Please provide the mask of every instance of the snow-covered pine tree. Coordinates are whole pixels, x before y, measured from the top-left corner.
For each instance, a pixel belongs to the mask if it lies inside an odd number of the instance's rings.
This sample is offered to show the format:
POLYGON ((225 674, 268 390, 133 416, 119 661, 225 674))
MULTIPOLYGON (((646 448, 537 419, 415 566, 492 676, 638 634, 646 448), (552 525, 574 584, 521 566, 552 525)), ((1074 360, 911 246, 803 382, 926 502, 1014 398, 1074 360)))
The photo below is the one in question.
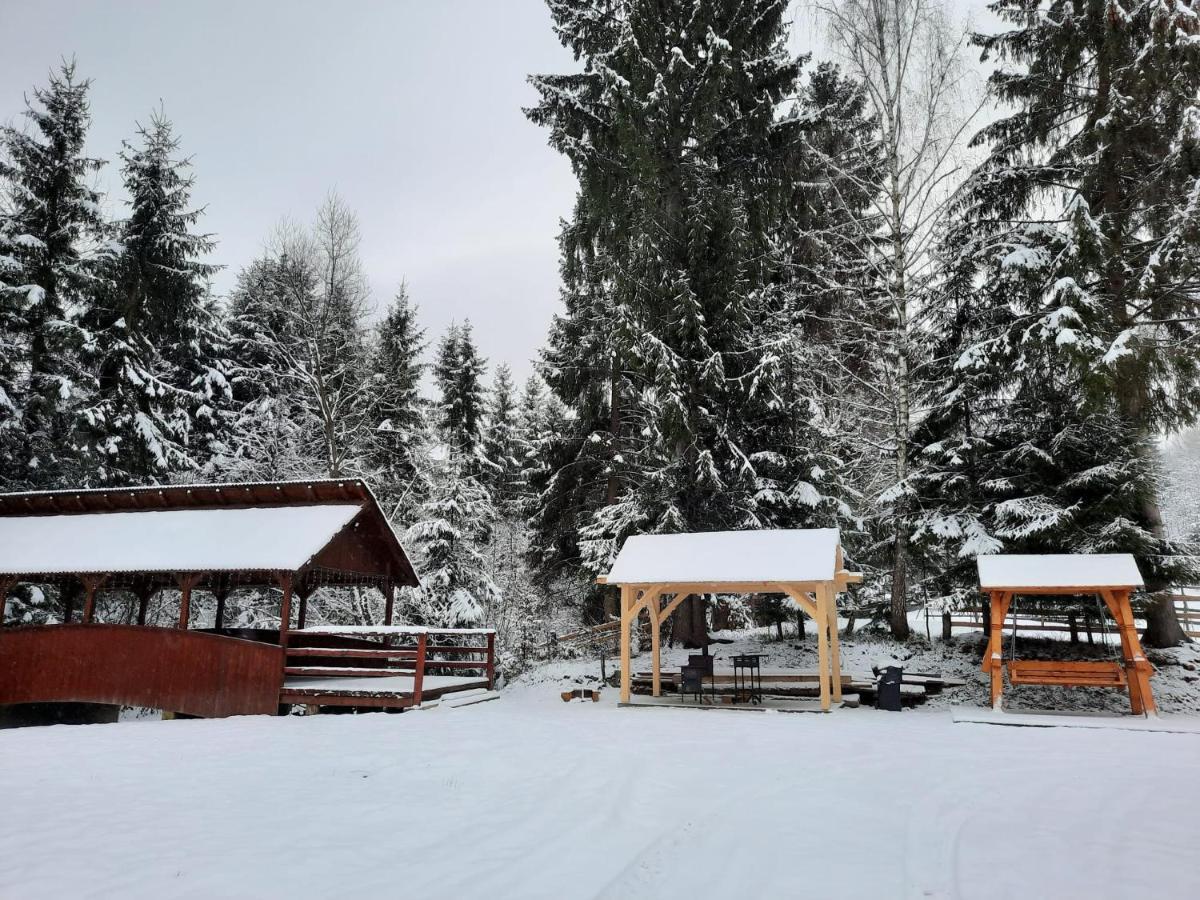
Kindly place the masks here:
POLYGON ((406 285, 402 283, 385 317, 376 325, 372 358, 370 396, 372 427, 366 465, 372 476, 375 489, 393 521, 411 523, 413 513, 425 496, 425 459, 428 449, 425 403, 420 394, 421 380, 425 366, 420 360, 426 347, 425 330, 418 325, 416 307, 409 298, 406 285))
POLYGON ((200 471, 207 466, 226 424, 228 385, 225 360, 218 357, 228 341, 208 293, 208 281, 217 268, 203 261, 215 244, 210 236, 193 232, 203 211, 189 207, 193 176, 187 171, 191 162, 178 156, 179 141, 169 120, 160 112, 153 113, 148 127, 139 127, 141 146, 123 145, 123 180, 131 204, 128 218, 114 226, 117 248, 105 268, 105 284, 87 318, 95 339, 86 354, 96 381, 96 394, 86 410, 91 465, 98 481, 117 484, 164 480, 176 473, 200 471))
MULTIPOLYGON (((999 0, 991 7, 1011 28, 977 40, 986 55, 1003 62, 990 81, 997 98, 1016 110, 985 128, 977 139, 990 146, 990 155, 973 177, 963 216, 994 239, 982 246, 981 268, 1024 268, 1038 283, 1028 296, 1011 331, 986 337, 967 351, 974 364, 986 365, 1001 344, 1048 337, 1073 372, 1081 415, 1114 413, 1114 430, 1134 436, 1131 447, 1147 455, 1159 433, 1192 424, 1200 411, 1200 365, 1194 347, 1200 328, 1200 294, 1195 277, 1200 254, 1200 120, 1195 107, 1200 88, 1200 16, 1191 0, 1112 0, 1108 2, 999 0)), ((1183 638, 1170 600, 1160 593, 1149 606, 1146 640, 1153 647, 1174 644, 1183 638)), ((1133 512, 1136 527, 1161 542, 1164 536, 1155 492, 1139 491, 1141 507, 1133 512)), ((1167 569, 1142 556, 1150 590, 1161 589, 1167 569)))
POLYGON ((444 441, 460 457, 461 463, 469 474, 479 474, 481 463, 479 456, 485 403, 483 383, 487 362, 479 356, 469 320, 460 325, 451 324, 439 343, 433 369, 434 380, 438 393, 439 427, 444 441))
POLYGON ((19 412, 23 438, 14 449, 2 479, 11 487, 49 487, 81 483, 85 476, 78 463, 79 407, 86 393, 79 353, 89 338, 80 325, 98 281, 97 266, 103 227, 98 194, 90 187, 90 179, 104 163, 85 154, 85 143, 90 117, 87 93, 91 82, 77 78, 73 60, 50 74, 48 86, 35 88, 23 114, 30 124, 28 131, 9 125, 0 126, 0 178, 6 194, 3 230, 10 246, 5 263, 6 302, 11 328, 9 339, 21 372, 20 383, 9 397, 19 412))
POLYGON ((510 368, 507 364, 500 364, 495 371, 487 401, 486 422, 481 446, 482 466, 480 480, 490 492, 498 512, 503 516, 512 517, 517 511, 520 495, 521 459, 517 401, 510 368))
POLYGON ((496 513, 487 492, 468 471, 455 452, 450 457, 431 474, 432 486, 430 494, 417 512, 416 520, 405 533, 404 545, 412 555, 421 580, 421 588, 404 589, 401 599, 401 614, 413 624, 441 627, 465 627, 478 626, 489 620, 500 593, 490 574, 490 566, 482 551, 489 537, 496 513))
POLYGON ((0 213, 0 485, 10 486, 23 435, 20 428, 23 398, 23 381, 19 364, 24 355, 23 313, 29 300, 27 288, 22 282, 22 268, 16 256, 16 246, 10 219, 0 213))
MULTIPOLYGON (((701 0, 686 4, 579 0, 550 4, 557 34, 584 64, 582 74, 534 76, 542 101, 527 114, 550 129, 552 145, 568 156, 581 185, 573 217, 560 234, 565 312, 555 319, 544 355, 544 374, 551 390, 571 411, 565 429, 547 442, 547 469, 537 477, 540 497, 531 552, 541 565, 603 572, 624 537, 637 532, 670 532, 763 526, 759 503, 779 496, 755 463, 772 464, 793 447, 759 446, 759 422, 786 388, 764 364, 754 319, 770 301, 762 294, 792 278, 779 238, 791 213, 790 149, 800 142, 800 121, 779 117, 777 110, 798 92, 800 63, 786 54, 785 4, 769 0, 701 0)), ((703 618, 682 607, 675 633, 691 646, 705 641, 703 618)), ((790 423, 805 428, 808 415, 799 412, 790 423)), ((805 518, 825 501, 802 505, 805 518)), ((790 409, 803 408, 804 399, 787 398, 790 409)))

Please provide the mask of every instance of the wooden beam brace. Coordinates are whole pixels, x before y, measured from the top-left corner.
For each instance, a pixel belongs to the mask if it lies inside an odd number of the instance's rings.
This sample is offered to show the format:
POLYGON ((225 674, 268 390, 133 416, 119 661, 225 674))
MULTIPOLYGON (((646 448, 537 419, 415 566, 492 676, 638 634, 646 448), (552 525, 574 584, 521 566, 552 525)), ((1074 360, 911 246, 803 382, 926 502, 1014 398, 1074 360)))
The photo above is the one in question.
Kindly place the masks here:
POLYGON ((191 597, 193 589, 199 584, 204 577, 202 573, 178 573, 175 578, 181 594, 179 618, 177 627, 182 630, 186 630, 189 626, 190 616, 191 597))
POLYGON ((776 593, 784 593, 789 597, 807 614, 819 625, 823 619, 816 603, 808 597, 796 585, 786 584, 775 584, 769 592, 776 593))

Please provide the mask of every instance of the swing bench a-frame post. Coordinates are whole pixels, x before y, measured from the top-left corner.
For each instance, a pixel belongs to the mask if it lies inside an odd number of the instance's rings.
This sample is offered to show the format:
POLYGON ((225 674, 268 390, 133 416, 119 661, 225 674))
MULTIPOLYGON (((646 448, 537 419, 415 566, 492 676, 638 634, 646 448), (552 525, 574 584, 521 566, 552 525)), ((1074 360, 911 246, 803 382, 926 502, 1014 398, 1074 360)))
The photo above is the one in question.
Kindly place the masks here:
POLYGON ((1012 685, 1080 686, 1122 688, 1128 691, 1132 712, 1137 715, 1158 715, 1150 685, 1152 667, 1143 652, 1136 630, 1130 599, 1132 592, 1142 586, 1142 579, 1132 554, 1049 554, 1045 555, 986 555, 978 557, 980 588, 990 599, 990 632, 981 669, 990 676, 992 709, 1001 710, 1005 670, 1012 685), (1016 596, 1058 597, 1064 600, 1090 594, 1102 601, 1116 622, 1121 648, 1121 661, 1050 661, 1011 659, 1005 662, 1003 651, 1003 625, 1016 596))

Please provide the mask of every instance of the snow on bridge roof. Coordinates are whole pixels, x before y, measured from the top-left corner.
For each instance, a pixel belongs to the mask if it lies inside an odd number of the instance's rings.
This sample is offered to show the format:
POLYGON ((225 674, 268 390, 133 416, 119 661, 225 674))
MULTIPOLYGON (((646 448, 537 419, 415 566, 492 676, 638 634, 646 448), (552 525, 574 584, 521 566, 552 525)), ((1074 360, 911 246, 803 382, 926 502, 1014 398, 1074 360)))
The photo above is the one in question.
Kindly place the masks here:
POLYGON ((175 509, 56 515, 0 517, 0 573, 17 575, 26 574, 207 571, 298 570, 329 543, 364 508, 360 503, 271 507, 175 509))
POLYGON ((608 584, 701 583, 737 583, 760 582, 786 583, 831 581, 835 579, 840 532, 835 528, 822 529, 736 531, 634 536, 626 540, 606 579, 608 584))
POLYGON ((1135 560, 1131 554, 1052 554, 1030 555, 1006 554, 1002 555, 982 555, 977 558, 980 585, 983 590, 1007 588, 1043 588, 1047 589, 1129 587, 1142 587, 1143 581, 1135 560))

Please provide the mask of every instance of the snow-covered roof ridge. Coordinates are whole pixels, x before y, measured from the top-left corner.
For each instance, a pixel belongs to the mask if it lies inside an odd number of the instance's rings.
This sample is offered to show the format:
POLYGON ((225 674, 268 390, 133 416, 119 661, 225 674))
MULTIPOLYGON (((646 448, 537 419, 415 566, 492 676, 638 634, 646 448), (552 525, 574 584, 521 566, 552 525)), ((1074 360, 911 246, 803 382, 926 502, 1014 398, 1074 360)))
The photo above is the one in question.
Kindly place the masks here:
POLYGON ((814 529, 725 531, 632 536, 626 540, 606 579, 609 584, 796 582, 821 582, 835 580, 840 532, 837 528, 814 529))
POLYGON ((364 509, 363 503, 346 502, 278 507, 255 507, 139 510, 0 518, 0 573, 17 575, 149 572, 300 570, 364 509))
POLYGON ((205 482, 167 483, 78 488, 66 488, 43 490, 0 492, 0 499, 19 497, 91 495, 109 493, 172 491, 193 489, 212 490, 232 490, 236 489, 270 487, 335 485, 354 484, 373 494, 369 484, 365 480, 355 477, 334 478, 323 477, 233 482, 205 482))
POLYGON ((1133 555, 1126 553, 1107 554, 1012 554, 980 555, 977 559, 980 587, 985 590, 1009 588, 1045 588, 1050 589, 1081 588, 1142 587, 1143 580, 1133 555))

